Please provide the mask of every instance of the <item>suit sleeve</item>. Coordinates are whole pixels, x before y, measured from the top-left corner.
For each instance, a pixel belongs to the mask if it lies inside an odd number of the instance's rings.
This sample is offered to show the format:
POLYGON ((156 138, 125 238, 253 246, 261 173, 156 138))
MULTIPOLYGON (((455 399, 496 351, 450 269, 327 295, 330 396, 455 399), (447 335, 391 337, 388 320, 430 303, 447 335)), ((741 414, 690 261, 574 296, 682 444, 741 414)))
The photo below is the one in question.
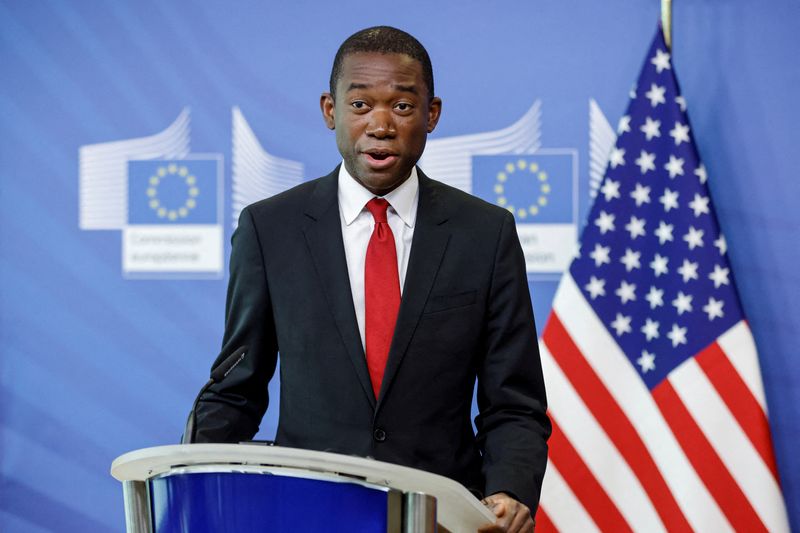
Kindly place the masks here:
POLYGON ((536 512, 547 459, 547 442, 552 427, 546 413, 547 403, 524 259, 512 216, 507 212, 500 231, 489 293, 485 356, 478 370, 478 400, 479 414, 476 418, 477 438, 483 453, 483 471, 485 478, 485 493, 507 492, 536 512))
POLYGON ((262 248, 251 210, 247 207, 241 214, 238 226, 232 238, 232 248, 230 262, 230 277, 226 305, 226 318, 222 349, 212 368, 216 367, 228 356, 242 346, 248 347, 245 357, 222 382, 214 384, 202 397, 197 409, 196 442, 237 442, 251 439, 257 433, 259 425, 268 405, 268 383, 274 373, 277 360, 277 343, 262 248))

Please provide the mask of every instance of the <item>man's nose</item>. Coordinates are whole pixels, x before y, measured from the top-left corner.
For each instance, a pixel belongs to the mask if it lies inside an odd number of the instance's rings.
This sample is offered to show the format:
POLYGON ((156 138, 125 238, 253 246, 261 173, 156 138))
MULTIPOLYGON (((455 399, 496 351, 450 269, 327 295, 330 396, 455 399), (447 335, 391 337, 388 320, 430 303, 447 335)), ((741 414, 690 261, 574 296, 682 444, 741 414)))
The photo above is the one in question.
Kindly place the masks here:
POLYGON ((371 136, 381 139, 394 137, 396 133, 396 130, 392 114, 390 110, 374 109, 370 115, 370 119, 366 133, 371 136))

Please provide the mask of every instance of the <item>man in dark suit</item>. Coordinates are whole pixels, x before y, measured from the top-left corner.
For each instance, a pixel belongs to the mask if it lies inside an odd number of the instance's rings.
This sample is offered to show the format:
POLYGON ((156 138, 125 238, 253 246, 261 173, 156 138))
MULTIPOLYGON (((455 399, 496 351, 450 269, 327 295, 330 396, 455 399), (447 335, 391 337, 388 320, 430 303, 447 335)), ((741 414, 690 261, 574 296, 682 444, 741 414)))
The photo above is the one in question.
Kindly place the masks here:
POLYGON ((253 438, 268 404, 267 389, 280 351, 281 391, 277 444, 368 456, 449 476, 482 496, 498 517, 496 527, 510 531, 533 531, 531 511, 536 509, 544 471, 550 426, 524 262, 511 213, 428 178, 415 166, 440 116, 441 99, 434 97, 432 71, 427 53, 415 38, 394 28, 380 27, 360 31, 342 44, 334 62, 330 91, 320 97, 325 124, 334 131, 343 162, 333 173, 252 205, 243 211, 233 241, 223 349, 216 365, 240 346, 249 346, 248 356, 228 377, 205 393, 198 408, 197 441, 236 442, 253 438), (470 419, 471 401, 477 377, 479 414, 474 435, 470 419))

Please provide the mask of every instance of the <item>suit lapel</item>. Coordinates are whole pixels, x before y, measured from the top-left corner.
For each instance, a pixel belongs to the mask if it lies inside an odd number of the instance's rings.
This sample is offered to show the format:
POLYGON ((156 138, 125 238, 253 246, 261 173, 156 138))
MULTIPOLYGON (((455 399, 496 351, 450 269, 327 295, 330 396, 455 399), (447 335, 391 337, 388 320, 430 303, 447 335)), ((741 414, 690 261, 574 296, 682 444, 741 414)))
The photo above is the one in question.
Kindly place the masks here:
POLYGON ((447 219, 447 207, 443 201, 437 183, 430 180, 418 168, 419 182, 419 204, 411 251, 401 303, 379 397, 378 409, 383 401, 399 368, 418 323, 442 260, 450 235, 449 229, 445 223, 447 219))
POLYGON ((305 213, 309 220, 304 232, 305 238, 330 309, 361 385, 374 409, 375 401, 355 314, 344 249, 338 205, 338 167, 334 172, 319 181, 306 208, 305 213))

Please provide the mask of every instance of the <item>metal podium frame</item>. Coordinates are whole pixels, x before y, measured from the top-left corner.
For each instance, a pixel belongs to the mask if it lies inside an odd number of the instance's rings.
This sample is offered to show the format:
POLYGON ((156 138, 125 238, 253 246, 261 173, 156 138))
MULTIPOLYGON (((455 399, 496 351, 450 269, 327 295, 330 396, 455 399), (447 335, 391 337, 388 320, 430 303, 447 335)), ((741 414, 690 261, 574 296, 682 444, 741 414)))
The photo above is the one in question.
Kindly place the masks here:
POLYGON ((111 474, 122 483, 127 533, 153 533, 151 482, 165 477, 196 473, 268 474, 331 482, 352 483, 387 492, 387 533, 432 533, 436 531, 457 533, 475 531, 481 526, 494 521, 494 515, 460 484, 450 479, 414 469, 364 458, 329 453, 272 446, 221 444, 187 444, 142 449, 122 455, 112 463, 111 474))

